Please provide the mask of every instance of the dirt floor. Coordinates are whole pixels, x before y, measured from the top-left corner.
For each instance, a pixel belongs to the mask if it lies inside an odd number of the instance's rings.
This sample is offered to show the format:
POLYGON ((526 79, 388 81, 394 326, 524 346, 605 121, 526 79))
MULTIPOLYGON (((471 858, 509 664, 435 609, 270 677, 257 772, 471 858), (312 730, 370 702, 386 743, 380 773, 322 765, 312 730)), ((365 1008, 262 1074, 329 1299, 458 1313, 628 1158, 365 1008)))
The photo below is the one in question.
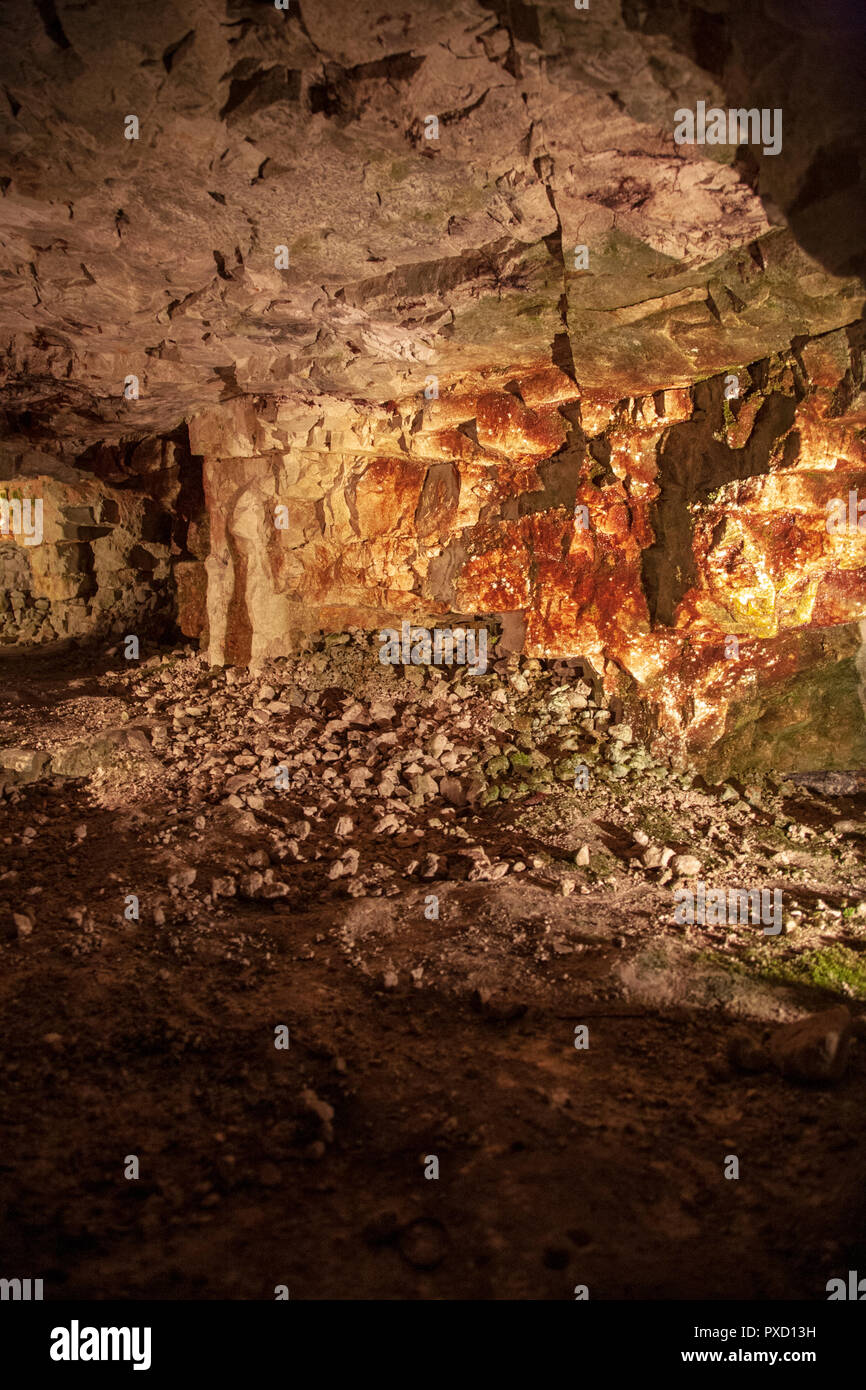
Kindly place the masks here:
POLYGON ((640 747, 578 663, 503 662, 486 677, 381 667, 368 641, 340 634, 258 674, 212 671, 191 651, 92 654, 69 646, 31 654, 0 652, 0 1245, 3 1277, 43 1277, 46 1298, 273 1299, 280 1285, 295 1299, 572 1299, 581 1285, 591 1298, 826 1299, 826 1280, 866 1266, 866 779, 853 774, 711 787, 640 747), (782 890, 782 930, 772 935, 753 922, 703 926, 675 921, 675 892, 698 884, 782 890), (794 1044, 772 1042, 787 1023, 841 1004, 851 1013, 851 1052, 817 1051, 827 1078, 809 1082, 794 1044))

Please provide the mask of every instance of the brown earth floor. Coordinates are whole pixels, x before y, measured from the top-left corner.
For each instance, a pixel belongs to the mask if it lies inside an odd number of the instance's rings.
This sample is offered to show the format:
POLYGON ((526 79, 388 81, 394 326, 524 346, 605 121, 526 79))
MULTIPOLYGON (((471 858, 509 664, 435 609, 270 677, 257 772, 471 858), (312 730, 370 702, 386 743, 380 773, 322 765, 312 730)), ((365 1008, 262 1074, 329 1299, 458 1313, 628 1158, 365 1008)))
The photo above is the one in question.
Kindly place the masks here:
MULTIPOLYGON (((133 880, 139 897, 165 891, 166 854, 150 832, 177 824, 172 856, 184 860, 184 817, 165 788, 130 784, 128 805, 105 807, 86 780, 56 780, 24 788, 16 804, 0 808, 0 872, 17 867, 16 895, 34 908, 33 934, 20 941, 5 922, 0 955, 0 1245, 3 1277, 44 1277, 46 1298, 272 1299, 279 1284, 295 1299, 573 1299, 575 1285, 587 1285, 590 1298, 824 1299, 826 1279, 866 1265, 866 1058, 863 1043, 842 1080, 831 1088, 797 1087, 770 1073, 744 1077, 717 1063, 732 1029, 727 1012, 629 999, 617 971, 631 944, 648 934, 662 894, 625 880, 565 899, 536 882, 403 884, 395 897, 353 901, 298 866, 297 892, 272 904, 235 900, 184 922, 182 908, 159 927, 97 910, 133 880), (93 902, 95 925, 64 920, 63 905, 93 902), (570 942, 561 952, 536 949, 551 922, 570 942), (434 888, 443 902, 440 921, 424 918, 425 895, 434 888), (589 1049, 574 1049, 575 1024, 589 1025, 589 1049), (275 1049, 275 1027, 290 1029, 289 1050, 275 1049), (739 1180, 725 1179, 725 1158, 739 1157, 739 1180), (123 1177, 128 1154, 139 1158, 139 1179, 123 1177), (439 1180, 423 1176, 430 1155, 439 1158, 439 1180), (432 963, 414 980, 408 966, 421 957, 432 963), (29 824, 38 832, 23 850, 19 834, 29 824), (442 940, 441 971, 430 952, 442 940)), ((487 813, 486 836, 514 850, 526 835, 512 806, 487 813)), ((27 697, 63 723, 61 696, 75 670, 58 670, 27 697)), ((231 833, 214 807, 194 849, 198 864, 231 833)))

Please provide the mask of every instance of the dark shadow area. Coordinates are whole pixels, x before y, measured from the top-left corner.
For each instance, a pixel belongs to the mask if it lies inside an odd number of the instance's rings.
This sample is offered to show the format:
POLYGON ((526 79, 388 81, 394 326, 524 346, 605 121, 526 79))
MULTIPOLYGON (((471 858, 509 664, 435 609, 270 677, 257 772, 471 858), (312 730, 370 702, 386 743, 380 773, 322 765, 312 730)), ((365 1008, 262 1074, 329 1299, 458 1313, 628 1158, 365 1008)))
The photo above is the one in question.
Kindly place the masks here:
POLYGON ((866 181, 862 175, 866 129, 866 7, 858 0, 823 0, 819 6, 804 0, 763 0, 747 5, 738 0, 717 0, 714 4, 696 5, 686 0, 623 0, 623 16, 628 27, 648 35, 666 35, 677 49, 689 56, 724 89, 726 108, 782 110, 782 149, 777 155, 764 155, 760 146, 741 146, 738 168, 765 204, 770 222, 782 214, 799 244, 834 274, 866 276, 866 181))
MULTIPOLYGON (((759 410, 749 439, 742 449, 733 449, 718 435, 724 422, 725 376, 718 376, 697 384, 694 390, 695 409, 692 418, 669 428, 659 448, 660 494, 650 514, 656 542, 643 553, 644 585, 652 621, 672 625, 675 611, 684 593, 697 581, 692 539, 693 525, 689 504, 705 501, 712 490, 731 482, 769 473, 774 443, 790 429, 796 412, 796 397, 779 394, 769 395, 759 410)), ((755 384, 760 387, 761 363, 757 366, 755 384)))

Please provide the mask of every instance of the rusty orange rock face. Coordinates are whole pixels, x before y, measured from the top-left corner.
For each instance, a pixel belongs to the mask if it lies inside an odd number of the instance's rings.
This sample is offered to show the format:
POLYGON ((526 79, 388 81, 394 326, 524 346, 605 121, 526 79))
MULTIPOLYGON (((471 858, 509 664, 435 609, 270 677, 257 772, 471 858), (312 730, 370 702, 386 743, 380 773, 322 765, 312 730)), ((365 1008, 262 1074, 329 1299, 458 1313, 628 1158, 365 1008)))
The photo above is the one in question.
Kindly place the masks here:
POLYGON ((482 449, 492 450, 512 459, 523 457, 549 457, 565 442, 566 423, 554 404, 549 402, 540 403, 538 410, 528 409, 518 397, 508 392, 489 392, 477 398, 474 408, 478 441, 482 449))
MULTIPOLYGON (((528 656, 584 655, 615 689, 629 683, 652 703, 659 731, 706 747, 723 734, 728 710, 748 692, 789 681, 814 650, 797 636, 866 618, 866 523, 834 534, 827 517, 852 494, 866 498, 866 453, 857 420, 864 404, 861 359, 844 334, 832 333, 790 354, 742 371, 743 399, 726 400, 721 377, 692 390, 666 387, 638 399, 615 400, 608 392, 583 392, 558 369, 540 367, 518 379, 459 384, 430 402, 390 403, 375 415, 335 402, 318 427, 251 457, 205 458, 205 489, 212 536, 207 571, 207 636, 213 660, 255 661, 290 650, 303 632, 343 624, 371 626, 406 617, 419 621, 448 612, 484 618, 521 615, 528 656), (282 530, 273 521, 279 506, 287 518, 282 530)), ((181 592, 182 620, 188 631, 200 631, 200 591, 190 573, 181 592)), ((273 424, 232 406, 245 440, 274 444, 273 424)), ((196 427, 201 444, 225 441, 227 422, 201 420, 196 427)))
POLYGON ((380 457, 372 460, 357 480, 354 492, 354 503, 358 533, 366 540, 373 542, 390 535, 399 536, 412 527, 426 472, 424 466, 411 460, 380 457))

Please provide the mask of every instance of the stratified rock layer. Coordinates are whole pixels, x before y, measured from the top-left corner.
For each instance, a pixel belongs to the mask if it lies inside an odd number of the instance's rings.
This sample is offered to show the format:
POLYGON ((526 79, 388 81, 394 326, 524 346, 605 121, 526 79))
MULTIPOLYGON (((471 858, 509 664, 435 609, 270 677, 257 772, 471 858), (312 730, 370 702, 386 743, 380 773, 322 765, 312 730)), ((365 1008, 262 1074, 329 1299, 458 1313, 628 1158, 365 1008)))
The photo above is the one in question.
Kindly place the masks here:
POLYGON ((636 700, 663 734, 711 762, 845 767, 863 756, 861 620, 866 616, 866 536, 855 525, 866 488, 862 239, 860 18, 833 0, 818 24, 810 6, 595 1, 583 12, 571 4, 409 0, 394 17, 365 0, 346 8, 293 1, 289 11, 233 0, 227 14, 202 0, 85 8, 63 0, 3 15, 0 67, 0 365, 5 397, 0 476, 12 494, 44 499, 47 525, 42 546, 0 540, 1 640, 42 640, 142 625, 170 611, 216 662, 261 664, 310 631, 472 615, 501 623, 503 648, 586 658, 618 697, 636 700), (675 144, 675 111, 697 103, 780 112, 782 147, 675 144), (828 511, 853 495, 853 528, 828 531, 828 511))
MULTIPOLYGON (((742 704, 754 733, 766 701, 816 699, 824 712, 836 688, 853 743, 833 736, 826 766, 860 753, 856 622, 866 616, 866 530, 828 530, 831 502, 866 493, 866 455, 862 439, 861 331, 829 334, 737 373, 738 397, 726 398, 726 378, 614 403, 576 389, 556 368, 516 377, 498 390, 459 389, 445 398, 374 414, 332 400, 305 408, 274 403, 260 416, 240 402, 191 420, 190 447, 204 458, 204 489, 211 525, 211 549, 189 609, 181 607, 181 628, 206 640, 213 662, 257 662, 291 651, 301 634, 319 629, 440 620, 451 614, 495 615, 505 628, 505 643, 537 656, 582 655, 617 689, 649 696, 665 732, 687 735, 694 750, 735 732, 742 704), (790 682, 815 667, 821 674, 797 696, 790 682), (206 629, 198 595, 207 589, 206 629)), ((796 734, 783 765, 798 766, 796 734)), ((770 760, 781 757, 776 737, 767 745, 770 760)))

